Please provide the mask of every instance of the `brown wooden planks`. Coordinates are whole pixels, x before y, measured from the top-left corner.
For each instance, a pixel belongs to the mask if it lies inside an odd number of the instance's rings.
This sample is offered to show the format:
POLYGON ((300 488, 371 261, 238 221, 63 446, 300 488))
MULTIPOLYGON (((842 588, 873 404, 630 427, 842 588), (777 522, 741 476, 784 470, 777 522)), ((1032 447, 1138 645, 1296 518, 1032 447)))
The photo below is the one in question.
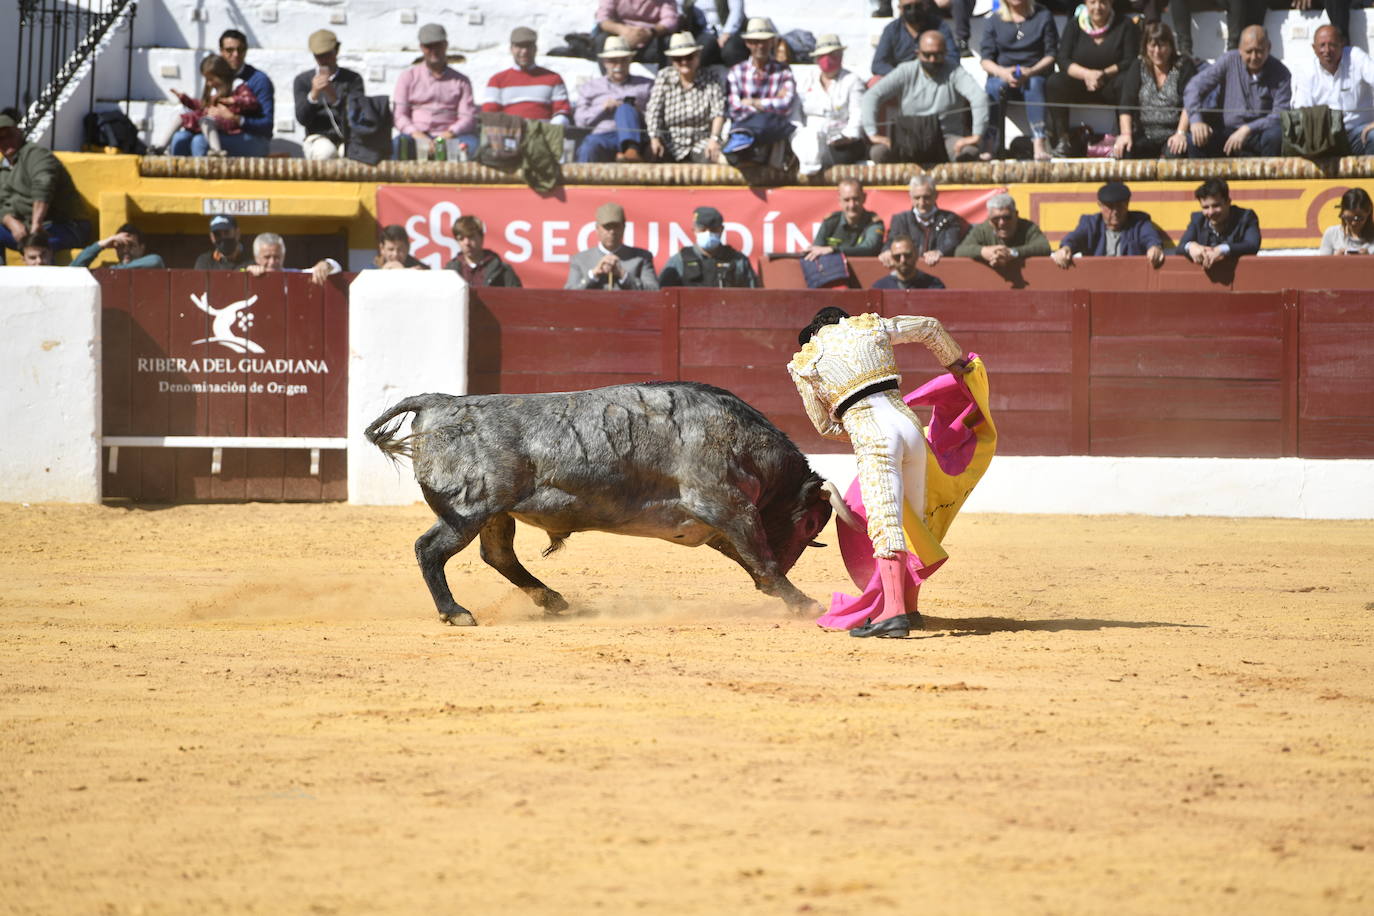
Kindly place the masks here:
POLYGON ((1222 296, 1204 293, 1159 293, 1092 291, 1092 332, 1095 337, 1196 337, 1219 338, 1250 337, 1279 337, 1282 332, 1281 296, 1274 293, 1239 293, 1222 296))
POLYGON ((1281 425, 1279 420, 1171 420, 1134 418, 1094 420, 1092 427, 1092 454, 1118 456, 1200 457, 1277 457, 1281 456, 1281 425))
POLYGON ((1194 379, 1186 378, 1093 378, 1091 382, 1091 414, 1093 421, 1137 418, 1161 420, 1280 420, 1282 411, 1282 386, 1278 380, 1194 379))
MULTIPOLYGON (((271 308, 263 299, 263 289, 255 287, 251 294, 247 289, 247 275, 239 272, 211 271, 205 273, 208 301, 213 309, 224 309, 237 302, 246 301, 254 294, 260 296, 257 302, 240 310, 233 326, 236 334, 243 334, 256 342, 258 335, 258 314, 271 308)), ((245 394, 223 393, 207 393, 205 397, 207 417, 206 435, 221 437, 239 437, 247 435, 247 398, 245 394)), ((242 358, 253 358, 265 354, 239 353, 221 344, 209 345, 209 353, 217 357, 226 357, 236 362, 242 358)), ((240 450, 226 450, 224 465, 229 468, 231 453, 240 450)), ((221 480, 216 480, 215 498, 235 498, 218 494, 221 480)), ((224 375, 226 380, 236 376, 224 375)))
POLYGON ((1257 379, 1280 379, 1282 374, 1282 341, 1278 338, 1180 338, 1167 336, 1126 338, 1094 337, 1092 343, 1092 373, 1096 376, 1257 379))

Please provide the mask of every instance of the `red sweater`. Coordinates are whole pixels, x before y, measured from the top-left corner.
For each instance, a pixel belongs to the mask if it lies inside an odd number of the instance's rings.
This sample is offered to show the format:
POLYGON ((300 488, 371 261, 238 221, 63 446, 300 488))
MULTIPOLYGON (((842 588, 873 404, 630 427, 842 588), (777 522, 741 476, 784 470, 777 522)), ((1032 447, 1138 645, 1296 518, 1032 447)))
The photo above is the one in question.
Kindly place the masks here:
POLYGON ((534 120, 552 120, 561 119, 559 123, 567 123, 572 111, 566 88, 560 76, 552 71, 538 66, 534 66, 526 70, 514 67, 500 72, 492 76, 485 89, 482 110, 486 112, 497 112, 534 120))

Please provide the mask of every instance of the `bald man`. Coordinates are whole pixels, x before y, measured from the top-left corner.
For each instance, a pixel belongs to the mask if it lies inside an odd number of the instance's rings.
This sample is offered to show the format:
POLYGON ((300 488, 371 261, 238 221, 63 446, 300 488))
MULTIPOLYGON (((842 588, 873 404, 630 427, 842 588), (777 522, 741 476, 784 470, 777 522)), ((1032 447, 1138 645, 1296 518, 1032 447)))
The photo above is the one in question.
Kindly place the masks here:
POLYGON ((1293 107, 1326 106, 1343 114, 1344 127, 1353 155, 1365 155, 1371 152, 1371 135, 1374 131, 1374 59, 1360 48, 1346 45, 1339 29, 1332 25, 1324 25, 1316 30, 1313 43, 1316 64, 1295 80, 1293 107))
POLYGON ((986 93, 967 71, 957 63, 951 65, 946 58, 946 40, 939 31, 922 32, 919 40, 917 60, 902 63, 862 96, 862 124, 872 143, 870 154, 874 162, 919 162, 923 164, 961 161, 979 158, 981 137, 986 125, 989 104, 986 93), (878 114, 884 103, 893 99, 899 100, 900 114, 891 125, 878 123, 878 114), (916 119, 938 118, 938 137, 916 119), (963 130, 964 114, 970 108, 972 112, 972 131, 966 135, 963 130))
POLYGON ((1288 69, 1270 54, 1270 41, 1262 26, 1249 26, 1241 34, 1238 49, 1228 51, 1194 77, 1184 90, 1184 105, 1190 117, 1189 158, 1212 158, 1218 156, 1278 156, 1281 150, 1280 112, 1291 107, 1291 75, 1288 69), (1219 130, 1207 121, 1216 123, 1217 115, 1204 113, 1204 101, 1214 89, 1220 89, 1215 107, 1221 109, 1219 130))

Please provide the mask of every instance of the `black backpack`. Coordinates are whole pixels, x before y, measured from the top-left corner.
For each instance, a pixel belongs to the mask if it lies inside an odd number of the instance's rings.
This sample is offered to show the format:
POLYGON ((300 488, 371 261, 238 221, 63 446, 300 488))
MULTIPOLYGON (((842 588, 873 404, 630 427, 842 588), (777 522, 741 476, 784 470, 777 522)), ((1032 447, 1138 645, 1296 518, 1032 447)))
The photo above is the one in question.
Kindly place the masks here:
POLYGON ((84 116, 83 125, 86 146, 99 148, 114 147, 125 153, 141 155, 146 154, 147 146, 139 139, 137 127, 123 111, 117 109, 91 112, 84 116))
POLYGON ((391 158, 392 150, 391 138, 393 122, 389 95, 363 96, 351 96, 348 105, 348 138, 346 146, 346 158, 373 165, 391 158))

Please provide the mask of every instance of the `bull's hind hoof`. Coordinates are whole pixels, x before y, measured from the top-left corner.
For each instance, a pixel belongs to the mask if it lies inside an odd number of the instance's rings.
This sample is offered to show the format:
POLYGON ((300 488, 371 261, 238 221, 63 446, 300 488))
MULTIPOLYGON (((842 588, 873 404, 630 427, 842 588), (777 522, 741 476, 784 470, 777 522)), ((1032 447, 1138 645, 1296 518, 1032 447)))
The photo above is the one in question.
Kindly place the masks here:
POLYGON ((452 626, 478 626, 477 622, 470 612, 466 611, 453 614, 445 614, 441 615, 441 620, 445 623, 452 626))

